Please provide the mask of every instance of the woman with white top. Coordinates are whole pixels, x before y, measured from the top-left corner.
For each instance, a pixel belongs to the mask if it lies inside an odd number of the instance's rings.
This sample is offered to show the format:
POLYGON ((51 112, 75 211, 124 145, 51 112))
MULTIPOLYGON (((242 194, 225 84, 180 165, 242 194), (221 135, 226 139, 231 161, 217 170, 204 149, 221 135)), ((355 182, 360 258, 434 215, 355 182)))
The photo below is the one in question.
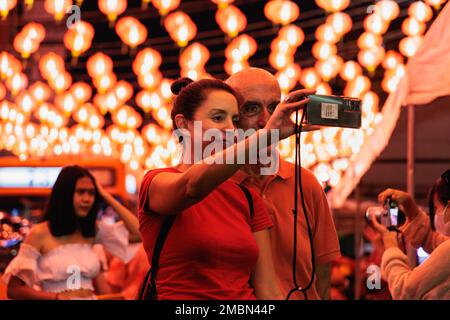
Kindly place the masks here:
POLYGON ((396 234, 377 222, 373 215, 372 222, 375 229, 382 235, 385 251, 382 257, 381 268, 382 276, 387 280, 392 298, 396 300, 411 299, 441 299, 446 300, 450 299, 450 240, 450 184, 450 170, 447 170, 435 183, 429 195, 429 218, 423 211, 419 209, 414 200, 408 193, 393 189, 387 189, 379 195, 379 200, 382 204, 389 197, 398 202, 403 208, 407 219, 405 224, 399 230, 403 232, 406 241, 416 248, 421 247, 431 255, 420 265, 414 269, 410 269, 408 258, 398 247, 396 234))
POLYGON ((130 259, 127 249, 129 242, 140 242, 140 236, 138 226, 138 219, 107 192, 98 184, 88 170, 78 166, 66 166, 60 173, 52 189, 44 221, 33 226, 29 234, 22 244, 17 256, 12 260, 5 271, 3 279, 7 284, 7 296, 12 299, 37 299, 41 300, 66 299, 95 299, 93 280, 99 273, 101 266, 98 255, 95 250, 94 244, 100 243, 111 253, 125 261, 130 259), (118 213, 122 220, 114 224, 109 224, 103 221, 97 222, 98 205, 101 198, 118 213))

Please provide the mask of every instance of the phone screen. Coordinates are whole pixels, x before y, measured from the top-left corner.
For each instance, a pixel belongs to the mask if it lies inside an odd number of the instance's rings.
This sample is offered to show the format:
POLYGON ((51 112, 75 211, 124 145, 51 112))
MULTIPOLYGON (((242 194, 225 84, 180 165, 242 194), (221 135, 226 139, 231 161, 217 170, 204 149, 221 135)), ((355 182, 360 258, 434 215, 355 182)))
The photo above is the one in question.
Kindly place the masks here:
POLYGON ((391 207, 389 210, 390 219, 391 223, 391 226, 397 226, 398 224, 398 211, 399 211, 398 207, 391 207))

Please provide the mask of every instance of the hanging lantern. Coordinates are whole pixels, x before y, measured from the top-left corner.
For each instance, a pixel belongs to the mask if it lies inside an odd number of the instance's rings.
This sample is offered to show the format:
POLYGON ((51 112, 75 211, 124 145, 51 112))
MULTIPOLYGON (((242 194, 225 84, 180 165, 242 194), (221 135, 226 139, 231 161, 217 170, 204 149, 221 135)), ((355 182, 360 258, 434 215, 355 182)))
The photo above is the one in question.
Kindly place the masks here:
POLYGON ((203 68, 207 61, 209 60, 210 56, 209 50, 203 45, 199 43, 194 43, 184 49, 179 58, 179 64, 182 69, 196 69, 203 68))
POLYGON ((37 105, 31 94, 23 91, 15 98, 15 103, 20 109, 22 111, 26 114, 29 114, 34 110, 37 105))
POLYGON ((70 73, 66 72, 62 72, 64 73, 59 73, 55 78, 51 78, 49 79, 48 80, 50 87, 58 93, 60 93, 64 91, 70 87, 72 80, 70 73))
POLYGON ((256 52, 257 46, 255 39, 245 34, 244 34, 237 37, 226 47, 225 52, 226 59, 237 62, 241 61, 245 61, 256 52))
POLYGON ((331 86, 327 83, 325 82, 321 82, 315 87, 316 93, 314 94, 323 95, 332 95, 332 90, 331 86))
POLYGON ((113 63, 111 58, 107 55, 103 53, 99 52, 97 52, 97 53, 88 58, 86 66, 88 73, 92 79, 97 78, 104 74, 111 73, 112 73, 113 69, 113 63))
POLYGON ((287 40, 283 38, 277 37, 271 43, 271 52, 274 53, 288 55, 294 55, 296 50, 296 47, 292 47, 287 40))
POLYGON ((23 33, 25 37, 29 38, 33 41, 35 41, 39 43, 43 41, 45 37, 46 33, 44 26, 41 24, 33 22, 30 22, 25 25, 22 30, 21 33, 23 33))
POLYGON ((342 11, 346 9, 350 3, 350 0, 332 0, 334 1, 326 0, 316 0, 316 4, 328 12, 335 12, 342 11))
POLYGON ((155 72, 144 75, 142 75, 138 76, 138 84, 143 88, 149 90, 154 90, 160 83, 162 79, 162 75, 160 71, 156 70, 155 72))
POLYGON ((139 91, 135 99, 137 105, 146 113, 150 112, 152 109, 153 104, 152 103, 152 93, 148 91, 144 90, 140 91, 139 91))
POLYGON ((341 36, 347 33, 351 30, 352 26, 352 20, 350 16, 346 13, 341 12, 337 12, 328 16, 325 23, 333 27, 335 33, 336 33, 341 36))
POLYGON ((217 4, 219 9, 221 9, 225 8, 229 5, 235 1, 236 0, 210 0, 214 3, 217 4))
POLYGON ((370 72, 372 73, 381 62, 383 60, 385 53, 385 51, 383 47, 373 47, 370 49, 364 50, 359 52, 358 55, 358 62, 363 66, 370 72))
POLYGON ((98 0, 98 7, 101 12, 106 15, 110 23, 110 26, 113 26, 115 21, 116 21, 117 17, 125 11, 127 7, 127 0, 98 0))
POLYGON ((99 76, 100 77, 93 78, 93 83, 94 85, 97 89, 99 93, 103 93, 114 87, 117 81, 117 79, 116 75, 112 72, 108 73, 106 73, 99 76))
POLYGON ((69 91, 56 96, 54 101, 56 106, 61 110, 66 117, 70 116, 77 106, 79 104, 75 98, 72 92, 69 91))
POLYGON ((228 75, 231 75, 240 71, 245 68, 249 67, 249 65, 247 61, 238 61, 226 60, 224 67, 225 70, 228 75))
POLYGON ((301 45, 304 41, 305 36, 303 30, 299 27, 295 25, 288 25, 281 28, 278 33, 278 38, 284 39, 288 42, 291 47, 297 47, 301 45))
POLYGON ((340 72, 340 76, 343 80, 347 81, 351 81, 352 80, 357 76, 362 74, 362 69, 360 65, 354 61, 348 61, 346 62, 345 62, 340 72))
POLYGON ((387 30, 389 25, 388 21, 382 19, 381 15, 376 13, 373 13, 365 18, 364 21, 364 27, 366 30, 376 34, 384 34, 387 30))
POLYGON ((197 28, 195 24, 188 15, 181 11, 177 11, 167 16, 164 21, 164 25, 171 38, 181 47, 185 47, 188 43, 188 42, 194 38, 197 32, 197 28))
POLYGON ((433 16, 433 11, 429 5, 421 1, 416 1, 409 6, 408 11, 409 16, 413 17, 419 21, 422 22, 428 22, 433 16))
POLYGON ((4 87, 3 83, 0 82, 0 101, 4 100, 4 99, 6 96, 7 91, 5 85, 4 87))
POLYGON ((317 42, 313 45, 312 52, 314 57, 319 60, 324 60, 333 55, 336 55, 337 51, 337 47, 333 44, 332 44, 325 42, 317 42))
POLYGON ((158 10, 160 15, 163 16, 167 15, 170 11, 174 10, 179 6, 180 2, 180 0, 153 0, 152 3, 158 10))
POLYGON ((133 93, 133 86, 129 83, 127 81, 121 80, 116 83, 116 84, 113 90, 117 98, 122 104, 129 100, 132 97, 133 93))
POLYGON ((42 77, 47 80, 54 78, 60 73, 64 72, 64 62, 63 58, 59 55, 53 52, 49 52, 40 58, 39 63, 39 69, 42 77))
POLYGON ((67 30, 64 36, 64 44, 67 49, 71 51, 72 57, 76 58, 77 57, 88 50, 90 48, 94 34, 94 29, 91 24, 83 21, 77 21, 73 26, 73 27, 67 30))
POLYGON ((425 0, 426 3, 432 6, 437 10, 439 10, 442 4, 446 2, 446 0, 425 0))
POLYGON ((232 5, 225 8, 220 9, 216 12, 215 17, 217 23, 222 31, 232 38, 238 35, 242 31, 244 30, 247 24, 247 20, 245 15, 236 7, 232 5))
POLYGON ((40 81, 38 81, 34 83, 29 87, 29 91, 33 98, 33 99, 39 103, 43 102, 48 100, 51 94, 51 90, 48 85, 40 81))
POLYGON ((15 8, 17 4, 17 0, 0 0, 0 13, 2 20, 5 20, 8 15, 9 11, 10 11, 15 8))
POLYGON ((13 42, 13 46, 16 51, 21 54, 21 57, 25 59, 29 58, 30 55, 38 50, 39 46, 39 43, 27 37, 22 33, 18 33, 15 37, 13 42))
POLYGON ((70 0, 45 0, 44 7, 46 11, 50 14, 54 16, 54 19, 58 22, 62 20, 62 19, 72 6, 72 1, 70 0))
POLYGON ((389 50, 386 54, 383 60, 382 65, 384 69, 390 70, 394 69, 397 65, 403 64, 403 56, 397 52, 393 50, 389 50))
POLYGON ((399 46, 400 51, 404 56, 409 58, 410 57, 414 56, 418 49, 422 41, 422 39, 419 35, 414 37, 408 37, 404 38, 400 41, 399 46))
POLYGON ((395 19, 399 16, 400 10, 399 6, 395 1, 389 0, 383 0, 376 3, 376 7, 378 8, 378 11, 382 19, 386 21, 391 21, 395 19))
POLYGON ((119 19, 115 27, 116 32, 122 41, 124 43, 130 47, 134 48, 138 46, 144 42, 147 38, 148 33, 146 27, 134 17, 126 17, 119 19))
POLYGON ((314 68, 308 68, 303 70, 300 79, 300 83, 306 88, 313 88, 317 86, 320 82, 320 79, 316 72, 314 68))
POLYGON ((420 21, 413 17, 409 17, 404 20, 402 24, 402 32, 408 36, 418 36, 422 35, 425 31, 426 27, 425 23, 420 21))
POLYGON ((264 8, 264 13, 267 19, 271 21, 275 24, 285 25, 289 24, 297 19, 300 13, 300 9, 296 3, 292 1, 282 0, 272 0, 267 2, 264 8))
POLYGON ((330 56, 328 59, 324 60, 320 60, 315 63, 315 69, 318 75, 320 75, 324 81, 328 82, 330 79, 334 78, 338 74, 342 67, 343 62, 341 57, 337 56, 330 56))
POLYGON ((269 63, 271 66, 277 70, 281 70, 288 66, 289 65, 294 63, 294 59, 293 55, 287 55, 283 53, 275 52, 271 52, 269 56, 269 63))
POLYGON ((127 129, 135 129, 139 127, 142 123, 142 118, 134 109, 127 105, 125 105, 116 110, 112 116, 112 119, 119 127, 127 129))
POLYGON ((78 104, 84 103, 90 99, 92 95, 92 91, 91 86, 84 82, 76 82, 71 86, 70 91, 70 92, 73 96, 75 100, 78 104))
POLYGON ((354 97, 360 97, 366 92, 370 89, 371 84, 370 80, 366 77, 361 75, 354 77, 356 78, 348 82, 344 89, 344 94, 345 96, 354 97))
POLYGON ((378 34, 375 34, 371 32, 364 32, 359 36, 357 41, 357 45, 361 50, 365 50, 370 49, 373 47, 378 47, 382 45, 382 36, 378 34))
POLYGON ((16 73, 11 77, 7 79, 6 85, 9 90, 13 96, 17 95, 20 91, 26 88, 28 84, 28 80, 27 76, 23 73, 16 73))
POLYGON ((195 81, 205 78, 211 77, 210 75, 206 73, 206 70, 202 67, 194 69, 181 69, 180 74, 181 77, 186 77, 191 79, 195 81))
POLYGON ((326 24, 322 24, 316 29, 315 34, 317 40, 322 42, 335 43, 339 41, 340 35, 335 32, 333 27, 330 25, 326 24))
POLYGON ((137 76, 142 75, 153 72, 159 68, 162 62, 162 58, 160 53, 154 49, 150 48, 146 48, 139 51, 136 56, 134 60, 132 65, 133 71, 137 76))

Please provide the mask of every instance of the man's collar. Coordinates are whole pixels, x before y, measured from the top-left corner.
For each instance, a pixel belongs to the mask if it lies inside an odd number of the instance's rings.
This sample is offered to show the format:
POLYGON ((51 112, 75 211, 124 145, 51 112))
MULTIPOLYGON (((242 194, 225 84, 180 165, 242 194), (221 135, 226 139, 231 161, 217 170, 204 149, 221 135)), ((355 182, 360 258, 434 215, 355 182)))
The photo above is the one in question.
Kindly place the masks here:
MULTIPOLYGON (((280 157, 278 158, 279 164, 278 172, 274 175, 281 178, 282 179, 288 179, 292 177, 294 173, 294 165, 285 160, 280 157)), ((242 169, 233 174, 232 180, 239 184, 243 182, 248 178, 252 176, 252 174, 242 169)))

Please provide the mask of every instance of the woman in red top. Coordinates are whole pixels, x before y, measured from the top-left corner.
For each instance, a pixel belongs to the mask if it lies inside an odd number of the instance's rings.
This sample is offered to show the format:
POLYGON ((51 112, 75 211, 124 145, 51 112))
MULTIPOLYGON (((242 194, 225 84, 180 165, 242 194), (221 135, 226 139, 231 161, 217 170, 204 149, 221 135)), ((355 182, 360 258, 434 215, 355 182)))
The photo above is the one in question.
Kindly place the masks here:
MULTIPOLYGON (((176 215, 160 253, 155 284, 158 299, 275 299, 282 298, 275 280, 268 229, 273 225, 261 197, 252 192, 254 210, 251 216, 248 202, 242 189, 228 179, 242 166, 237 159, 244 154, 247 160, 251 152, 248 145, 258 143, 271 129, 278 129, 281 140, 294 133, 294 126, 290 119, 292 112, 307 103, 307 99, 300 102, 280 103, 264 129, 227 148, 193 164, 183 161, 175 167, 151 170, 144 175, 139 196, 139 216, 142 239, 150 264, 158 235, 165 219, 172 215, 176 215), (222 161, 226 156, 234 157, 234 161, 222 161)), ((223 133, 228 129, 234 129, 238 116, 238 99, 233 89, 223 82, 215 79, 203 79, 195 82, 183 77, 172 84, 172 92, 177 95, 172 112, 173 127, 183 131, 180 141, 184 148, 184 160, 189 156, 194 160, 195 142, 186 138, 195 136, 194 121, 201 121, 202 130, 216 129, 223 133)), ((201 148, 203 152, 207 144, 202 142, 201 148)))

